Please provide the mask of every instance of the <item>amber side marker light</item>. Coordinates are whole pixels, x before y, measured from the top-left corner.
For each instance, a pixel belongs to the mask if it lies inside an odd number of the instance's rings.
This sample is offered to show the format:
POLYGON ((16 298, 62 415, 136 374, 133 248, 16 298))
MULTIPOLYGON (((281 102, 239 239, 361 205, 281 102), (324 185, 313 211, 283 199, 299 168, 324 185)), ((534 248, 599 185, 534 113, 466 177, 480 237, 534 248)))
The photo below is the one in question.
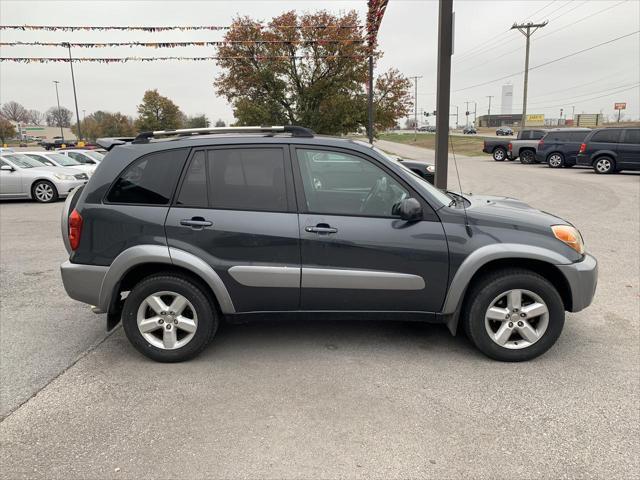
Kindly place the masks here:
POLYGON ((584 243, 581 235, 577 229, 569 225, 553 225, 551 228, 556 238, 564 243, 573 249, 580 254, 584 254, 585 250, 584 247, 584 243))

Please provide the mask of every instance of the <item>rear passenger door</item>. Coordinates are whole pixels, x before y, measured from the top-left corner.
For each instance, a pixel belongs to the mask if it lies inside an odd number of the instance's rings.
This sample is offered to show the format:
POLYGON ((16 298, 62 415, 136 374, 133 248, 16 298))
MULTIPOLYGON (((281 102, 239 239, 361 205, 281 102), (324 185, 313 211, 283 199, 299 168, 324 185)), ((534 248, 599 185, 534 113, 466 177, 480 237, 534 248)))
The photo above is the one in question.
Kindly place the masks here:
POLYGON ((640 128, 636 129, 626 129, 623 133, 621 141, 618 148, 618 167, 625 168, 640 169, 640 128))
POLYGON ((589 131, 576 131, 572 132, 568 132, 561 134, 565 137, 565 141, 563 147, 562 147, 565 158, 566 164, 571 165, 575 165, 577 155, 580 149, 582 143, 586 137, 589 131))
POLYGON ((290 160, 288 148, 280 145, 266 146, 235 145, 193 150, 166 221, 166 232, 169 246, 189 252, 204 260, 212 267, 225 283, 237 312, 298 310, 299 306, 300 278, 300 254, 298 224, 290 160))

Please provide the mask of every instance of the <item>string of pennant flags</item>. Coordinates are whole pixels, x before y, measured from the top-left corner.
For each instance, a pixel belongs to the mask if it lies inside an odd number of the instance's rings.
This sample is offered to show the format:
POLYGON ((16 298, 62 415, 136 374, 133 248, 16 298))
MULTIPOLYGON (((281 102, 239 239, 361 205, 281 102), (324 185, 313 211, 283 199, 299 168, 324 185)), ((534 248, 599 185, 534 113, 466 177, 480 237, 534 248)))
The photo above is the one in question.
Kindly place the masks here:
MULTIPOLYGON (((212 25, 190 26, 181 25, 175 26, 65 26, 43 25, 0 25, 0 30, 45 31, 63 31, 67 32, 80 31, 109 31, 107 30, 128 31, 161 32, 174 30, 179 31, 194 31, 198 30, 219 31, 229 30, 231 26, 218 26, 212 25)), ((294 25, 292 26, 285 26, 279 28, 310 29, 326 29, 330 28, 345 29, 361 29, 362 25, 294 25)))
POLYGON ((253 40, 197 41, 171 42, 122 42, 88 43, 54 42, 41 42, 37 41, 29 42, 18 41, 14 42, 0 42, 0 47, 29 46, 64 47, 85 48, 131 47, 167 48, 184 47, 220 46, 232 44, 288 44, 299 45, 316 44, 320 45, 327 44, 362 44, 365 40, 355 40, 348 39, 344 40, 253 40))
MULTIPOLYGON (((157 57, 119 57, 113 58, 91 57, 76 57, 72 59, 65 57, 0 57, 0 62, 31 63, 106 63, 149 62, 156 61, 193 61, 197 62, 201 61, 224 60, 287 60, 292 58, 299 59, 306 59, 312 57, 306 55, 293 57, 284 55, 278 56, 269 56, 255 55, 253 56, 214 56, 192 57, 175 56, 157 57)), ((345 58, 354 59, 364 59, 364 56, 352 55, 327 55, 314 57, 332 60, 345 58)))

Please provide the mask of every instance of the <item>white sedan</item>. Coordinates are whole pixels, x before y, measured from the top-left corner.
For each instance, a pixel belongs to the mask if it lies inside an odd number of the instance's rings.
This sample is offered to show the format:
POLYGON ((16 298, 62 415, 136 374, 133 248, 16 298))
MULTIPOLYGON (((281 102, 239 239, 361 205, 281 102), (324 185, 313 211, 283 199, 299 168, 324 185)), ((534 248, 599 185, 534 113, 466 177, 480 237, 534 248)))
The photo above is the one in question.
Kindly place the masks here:
POLYGON ((49 203, 66 196, 75 188, 86 183, 88 177, 86 173, 72 168, 52 166, 47 166, 23 154, 15 153, 11 154, 1 154, 0 159, 0 199, 19 198, 31 198, 42 203, 49 203))
POLYGON ((78 149, 67 149, 63 150, 58 150, 55 152, 69 157, 77 161, 82 164, 95 165, 101 162, 105 155, 99 152, 94 150, 78 149))
POLYGON ((30 151, 32 152, 19 152, 47 166, 68 167, 85 172, 90 178, 96 169, 96 165, 83 164, 71 158, 56 152, 30 151))

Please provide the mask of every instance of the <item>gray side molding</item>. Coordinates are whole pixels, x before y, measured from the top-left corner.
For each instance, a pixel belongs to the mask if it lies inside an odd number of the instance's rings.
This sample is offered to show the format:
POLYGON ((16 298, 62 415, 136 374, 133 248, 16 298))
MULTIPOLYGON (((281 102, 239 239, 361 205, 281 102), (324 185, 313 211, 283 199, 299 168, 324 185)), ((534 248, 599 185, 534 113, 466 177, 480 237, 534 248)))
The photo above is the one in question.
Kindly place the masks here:
POLYGON ((253 287, 288 288, 300 288, 301 267, 297 266, 259 266, 247 265, 245 266, 233 266, 228 271, 232 278, 242 285, 253 287))
POLYGON ((446 315, 457 313, 459 307, 465 291, 473 275, 484 265, 494 260, 511 258, 518 259, 529 259, 538 260, 555 265, 561 265, 572 264, 570 260, 556 252, 544 248, 523 244, 493 244, 482 247, 471 253, 463 262, 457 271, 450 285, 444 304, 442 313, 446 315))
POLYGON ((135 266, 147 263, 163 263, 182 267, 197 275, 208 284, 216 296, 223 313, 234 313, 235 309, 225 285, 213 268, 197 257, 181 250, 159 245, 138 245, 122 251, 114 260, 108 269, 101 286, 99 308, 104 311, 108 310, 113 292, 115 287, 129 270, 135 266))
POLYGON ((310 268, 302 267, 302 288, 356 289, 405 290, 421 290, 425 288, 425 283, 423 278, 416 275, 393 272, 347 269, 310 268))

